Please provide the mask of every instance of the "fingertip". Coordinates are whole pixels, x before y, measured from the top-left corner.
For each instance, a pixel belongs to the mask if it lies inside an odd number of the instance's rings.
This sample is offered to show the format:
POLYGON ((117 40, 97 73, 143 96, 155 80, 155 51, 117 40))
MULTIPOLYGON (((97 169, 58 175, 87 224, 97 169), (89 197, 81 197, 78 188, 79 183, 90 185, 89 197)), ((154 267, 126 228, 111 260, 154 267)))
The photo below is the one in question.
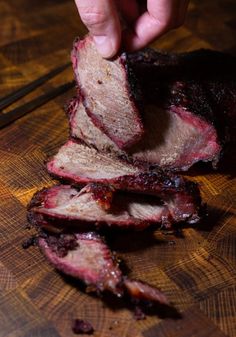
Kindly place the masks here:
POLYGON ((93 36, 93 39, 96 45, 96 47, 99 53, 105 58, 109 58, 113 56, 115 52, 111 38, 107 37, 109 36, 93 36))
POLYGON ((102 56, 103 58, 107 58, 108 59, 114 57, 117 53, 120 47, 121 36, 114 37, 105 35, 101 35, 99 36, 97 35, 92 37, 95 43, 96 47, 98 51, 102 56))

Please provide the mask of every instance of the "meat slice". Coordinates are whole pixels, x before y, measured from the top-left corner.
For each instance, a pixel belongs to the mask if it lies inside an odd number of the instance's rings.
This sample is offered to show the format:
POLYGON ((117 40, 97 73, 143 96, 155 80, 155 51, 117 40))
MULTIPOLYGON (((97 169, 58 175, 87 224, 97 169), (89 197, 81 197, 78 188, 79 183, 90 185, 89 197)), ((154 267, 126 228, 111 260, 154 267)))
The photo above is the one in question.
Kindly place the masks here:
MULTIPOLYGON (((43 228, 47 228, 47 223, 56 227, 60 227, 62 223, 68 227, 76 227, 82 230, 88 230, 91 228, 105 226, 121 228, 132 228, 138 230, 142 229, 153 223, 165 224, 171 221, 171 215, 167 206, 162 203, 158 198, 152 197, 152 198, 141 195, 131 195, 120 193, 116 193, 113 198, 113 202, 110 206, 109 211, 103 209, 94 197, 97 193, 95 184, 89 187, 87 186, 80 190, 73 188, 68 185, 63 185, 55 186, 49 189, 44 189, 36 194, 33 198, 29 207, 30 214, 29 218, 32 222, 36 222, 43 228)), ((98 191, 101 193, 101 186, 98 191)), ((106 195, 107 191, 105 191, 104 196, 106 195)))
POLYGON ((143 133, 143 127, 139 113, 138 107, 140 104, 140 97, 136 79, 129 65, 127 57, 125 53, 117 57, 111 61, 103 59, 98 52, 91 36, 87 36, 84 40, 77 39, 74 44, 72 55, 72 61, 74 70, 80 93, 86 112, 94 124, 108 136, 119 148, 127 148, 139 141, 143 133))
POLYGON ((87 114, 81 98, 78 93, 78 96, 73 98, 66 106, 66 113, 68 117, 69 121, 70 133, 71 137, 76 138, 82 140, 86 144, 93 147, 97 148, 98 150, 102 152, 122 154, 124 153, 104 132, 94 125, 91 119, 87 114))
POLYGON ((69 140, 58 152, 47 165, 48 171, 55 176, 71 182, 74 184, 85 184, 93 182, 111 185, 118 190, 137 192, 158 196, 167 207, 171 215, 172 222, 177 222, 186 221, 190 223, 198 222, 201 216, 202 207, 200 193, 197 185, 178 175, 165 172, 159 169, 151 171, 136 167, 125 161, 109 155, 100 153, 95 149, 82 144, 69 140))
POLYGON ((149 285, 148 284, 138 280, 132 280, 128 278, 124 280, 124 285, 126 289, 130 296, 136 299, 142 300, 146 301, 157 302, 164 304, 168 304, 168 302, 166 296, 159 290, 149 285))
POLYGON ((107 190, 106 186, 102 186, 92 183, 79 190, 68 185, 61 185, 40 191, 35 194, 29 206, 29 220, 34 224, 38 224, 43 228, 53 232, 55 228, 62 229, 62 223, 71 228, 76 227, 82 230, 88 230, 91 228, 105 226, 140 230, 145 228, 152 224, 158 224, 169 228, 174 223, 185 222, 194 223, 198 221, 200 217, 199 211, 195 197, 185 191, 170 195, 165 197, 164 201, 155 196, 149 196, 138 194, 129 194, 120 192, 116 192, 111 203, 111 192, 107 190), (104 209, 101 199, 106 202, 106 206, 110 205, 104 209), (99 193, 99 201, 96 199, 99 193), (108 202, 106 199, 108 193, 108 202))
POLYGON ((52 174, 71 181, 79 183, 86 183, 92 180, 98 182, 110 182, 115 180, 124 175, 133 175, 141 171, 133 165, 127 162, 106 154, 98 152, 95 148, 89 147, 79 142, 68 140, 65 145, 60 148, 58 153, 47 163, 47 169, 52 174))
POLYGON ((39 247, 47 258, 53 265, 57 269, 65 273, 83 281, 91 289, 101 291, 108 290, 119 296, 122 294, 122 290, 119 286, 122 279, 122 274, 112 254, 107 246, 103 241, 99 235, 94 232, 90 232, 86 233, 72 234, 74 238, 74 246, 68 249, 68 246, 65 247, 61 255, 62 246, 61 241, 66 242, 68 234, 62 234, 58 237, 46 234, 46 236, 39 239, 39 247))
POLYGON ((125 159, 122 159, 115 156, 100 152, 94 148, 89 147, 82 143, 73 140, 69 140, 60 148, 58 152, 47 164, 47 168, 50 173, 60 178, 71 182, 74 184, 85 184, 91 182, 109 184, 118 189, 124 190, 139 191, 144 193, 155 194, 162 192, 167 192, 174 193, 185 190, 188 183, 183 177, 172 173, 165 172, 161 169, 148 170, 145 166, 136 166, 125 159))
POLYGON ((123 275, 114 256, 102 238, 96 232, 87 232, 89 233, 61 234, 58 236, 46 234, 39 238, 38 244, 41 250, 51 264, 57 269, 84 282, 88 286, 88 290, 102 292, 106 290, 111 292, 119 297, 124 295, 124 289, 128 293, 131 298, 164 304, 168 304, 168 300, 164 294, 157 288, 138 280, 131 280, 123 275), (69 246, 68 241, 73 242, 73 245, 69 246), (61 250, 64 250, 62 255, 61 250), (63 242, 65 246, 63 249, 63 242))

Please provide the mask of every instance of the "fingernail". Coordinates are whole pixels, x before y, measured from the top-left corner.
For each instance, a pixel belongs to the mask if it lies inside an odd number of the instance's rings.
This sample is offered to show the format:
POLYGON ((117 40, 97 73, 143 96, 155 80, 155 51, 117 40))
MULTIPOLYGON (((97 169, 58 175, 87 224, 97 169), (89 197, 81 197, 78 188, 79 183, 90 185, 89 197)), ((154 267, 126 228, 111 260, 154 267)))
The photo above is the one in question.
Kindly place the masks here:
POLYGON ((109 58, 113 56, 114 55, 114 51, 112 42, 110 38, 106 36, 94 36, 93 38, 97 48, 98 52, 105 58, 109 58))

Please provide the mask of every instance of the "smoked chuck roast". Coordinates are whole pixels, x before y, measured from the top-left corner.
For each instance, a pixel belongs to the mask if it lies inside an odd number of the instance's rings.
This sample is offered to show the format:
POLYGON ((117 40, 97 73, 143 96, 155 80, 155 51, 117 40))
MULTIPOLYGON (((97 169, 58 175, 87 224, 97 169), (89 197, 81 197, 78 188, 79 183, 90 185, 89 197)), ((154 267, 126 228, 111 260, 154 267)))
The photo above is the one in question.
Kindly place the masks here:
POLYGON ((227 129, 226 116, 234 128, 235 105, 236 101, 235 76, 235 59, 217 52, 203 50, 180 54, 167 54, 148 49, 132 54, 123 53, 112 60, 104 60, 97 52, 91 36, 87 36, 84 40, 77 39, 74 44, 72 54, 72 62, 77 84, 77 94, 69 103, 66 110, 69 120, 70 138, 47 164, 49 173, 66 184, 44 189, 35 194, 28 207, 28 219, 39 231, 38 245, 48 260, 56 269, 83 281, 89 289, 99 292, 108 291, 118 296, 127 295, 132 298, 168 304, 168 300, 158 289, 138 280, 130 280, 120 269, 117 261, 100 234, 100 228, 125 228, 141 230, 152 224, 167 228, 175 224, 185 223, 192 224, 200 220, 203 208, 199 188, 196 184, 173 172, 186 170, 198 161, 211 161, 215 167, 221 155, 224 143, 234 134, 227 129))

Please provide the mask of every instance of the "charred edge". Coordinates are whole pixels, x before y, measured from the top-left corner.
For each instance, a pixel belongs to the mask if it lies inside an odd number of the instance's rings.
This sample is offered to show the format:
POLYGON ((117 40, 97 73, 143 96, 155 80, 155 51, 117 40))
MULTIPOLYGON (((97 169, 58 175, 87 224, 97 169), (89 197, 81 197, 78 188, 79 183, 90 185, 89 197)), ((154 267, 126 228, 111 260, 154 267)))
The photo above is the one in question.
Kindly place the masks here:
POLYGON ((194 81, 176 81, 176 82, 167 87, 167 97, 168 105, 171 106, 171 105, 180 106, 185 108, 189 111, 192 112, 198 116, 202 117, 204 120, 214 124, 216 123, 216 117, 213 111, 208 98, 204 89, 201 84, 194 81))
POLYGON ((106 210, 110 209, 114 192, 115 192, 115 188, 111 185, 107 184, 104 184, 92 182, 87 185, 89 191, 93 194, 93 198, 102 208, 106 210))
POLYGON ((174 193, 186 190, 186 181, 180 176, 165 173, 164 171, 159 168, 154 171, 144 172, 131 176, 125 176, 118 178, 117 177, 118 187, 120 184, 120 188, 127 189, 131 189, 139 191, 141 190, 146 193, 158 193, 165 192, 174 193))
MULTIPOLYGON (((160 168, 155 167, 152 171, 141 172, 131 176, 129 175, 118 177, 110 181, 105 180, 97 182, 97 184, 102 185, 110 185, 112 189, 119 190, 127 190, 152 194, 160 194, 164 192, 172 194, 183 191, 187 191, 190 195, 194 191, 196 195, 199 195, 198 200, 201 200, 198 184, 185 179, 182 176, 176 175, 172 172, 164 171, 160 168)), ((63 183, 70 184, 75 187, 80 189, 83 186, 91 182, 90 178, 84 181, 76 181, 72 178, 60 176, 54 173, 49 172, 50 176, 54 179, 59 179, 63 183)))
MULTIPOLYGON (((42 231, 40 230, 45 229, 46 231, 55 233, 62 232, 62 225, 60 221, 58 224, 55 221, 55 225, 53 221, 51 222, 48 221, 43 214, 37 213, 32 210, 30 210, 27 214, 27 219, 29 223, 35 227, 37 231, 42 231)), ((63 227, 64 229, 64 226, 63 227)))
MULTIPOLYGON (((123 190, 149 194, 161 194, 164 192, 172 194, 186 190, 186 185, 189 190, 188 181, 177 175, 161 176, 161 171, 157 172, 145 172, 131 176, 127 175, 116 178, 110 181, 99 181, 95 184, 102 185, 109 185, 113 191, 118 190, 123 190)), ((69 184, 76 188, 80 188, 91 182, 90 178, 85 181, 76 181, 72 178, 67 177, 63 177, 49 171, 50 176, 54 179, 59 179, 62 183, 69 184)))
POLYGON ((79 246, 75 235, 73 234, 61 234, 57 235, 55 234, 53 235, 46 235, 43 237, 47 244, 50 248, 58 257, 65 257, 68 253, 69 251, 74 250, 79 246))
POLYGON ((77 37, 74 39, 73 46, 71 53, 71 59, 74 72, 75 82, 76 80, 77 86, 79 86, 77 72, 77 60, 76 55, 79 48, 79 43, 80 45, 81 41, 79 37, 77 37))
POLYGON ((29 211, 30 210, 34 207, 37 207, 41 205, 44 200, 48 190, 50 189, 48 188, 43 188, 42 190, 35 192, 31 200, 27 206, 27 210, 29 211))
POLYGON ((161 79, 174 80, 192 80, 190 79, 199 80, 228 80, 226 81, 235 80, 236 72, 236 57, 218 51, 206 49, 200 49, 189 52, 179 53, 167 53, 162 51, 158 51, 150 48, 145 48, 144 50, 134 53, 128 55, 130 61, 134 65, 143 66, 154 71, 159 71, 158 73, 161 79))
POLYGON ((26 239, 22 242, 22 247, 23 249, 27 249, 32 246, 35 246, 36 245, 38 241, 38 236, 36 235, 31 236, 30 238, 26 239))
POLYGON ((131 62, 135 68, 136 73, 142 84, 145 96, 149 99, 159 100, 164 97, 164 103, 168 105, 172 104, 184 104, 184 106, 195 113, 199 116, 215 125, 220 140, 223 146, 227 136, 227 128, 222 107, 220 103, 219 96, 223 97, 227 96, 231 89, 226 89, 234 87, 233 83, 236 75, 236 58, 220 52, 202 49, 191 52, 179 54, 167 54, 150 49, 145 50, 129 56, 131 62), (144 90, 148 86, 148 93, 144 90), (172 93, 171 87, 174 89, 175 93, 172 93))
POLYGON ((226 101, 231 101, 231 104, 236 106, 236 85, 234 89, 235 95, 235 100, 232 104, 232 98, 228 97, 227 96, 226 84, 223 84, 223 89, 221 83, 212 83, 209 89, 209 83, 204 83, 204 88, 207 94, 207 96, 215 114, 214 126, 216 127, 217 133, 220 140, 220 144, 222 148, 221 152, 218 157, 214 160, 213 164, 216 168, 219 161, 223 155, 225 145, 231 141, 230 137, 228 137, 229 133, 228 131, 230 128, 227 121, 228 120, 227 112, 228 114, 227 107, 221 105, 219 96, 226 97, 226 101))
POLYGON ((126 53, 123 53, 120 58, 120 61, 124 69, 127 78, 126 82, 127 90, 128 91, 132 106, 135 112, 136 117, 136 121, 138 124, 140 128, 140 134, 138 138, 136 135, 136 137, 124 146, 124 148, 129 148, 138 143, 141 139, 144 133, 144 129, 142 112, 144 111, 143 93, 139 82, 134 70, 133 69, 131 63, 130 63, 126 53))

